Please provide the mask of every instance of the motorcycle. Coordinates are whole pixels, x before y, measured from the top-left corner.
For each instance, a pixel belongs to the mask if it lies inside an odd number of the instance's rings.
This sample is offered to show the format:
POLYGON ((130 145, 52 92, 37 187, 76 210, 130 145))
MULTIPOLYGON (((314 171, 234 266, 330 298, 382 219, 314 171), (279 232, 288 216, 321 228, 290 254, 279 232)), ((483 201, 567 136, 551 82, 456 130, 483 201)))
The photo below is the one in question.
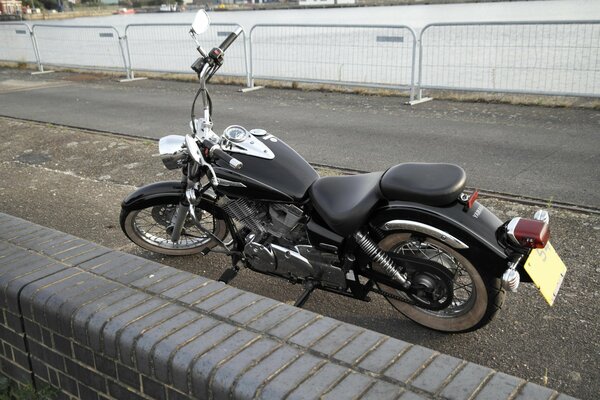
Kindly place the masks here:
POLYGON ((122 202, 120 224, 127 237, 142 248, 166 255, 206 254, 212 251, 231 256, 232 266, 224 271, 219 280, 228 284, 242 267, 304 285, 304 291, 294 304, 301 308, 315 288, 369 302, 371 294, 382 295, 397 310, 420 325, 442 332, 463 332, 475 330, 489 323, 501 308, 507 291, 516 291, 521 280, 536 283, 550 304, 554 301, 566 270, 549 242, 549 215, 541 209, 530 219, 518 217, 503 222, 477 200, 478 192, 465 192, 466 174, 461 167, 449 164, 405 163, 394 166, 385 171, 347 176, 322 177, 298 154, 278 137, 263 129, 247 129, 238 125, 228 126, 220 137, 212 129, 212 101, 206 85, 223 64, 225 52, 243 30, 232 31, 221 45, 206 52, 197 39, 209 26, 208 14, 200 10, 189 33, 195 39, 200 56, 191 66, 199 78, 200 86, 192 104, 190 133, 185 136, 169 135, 159 140, 160 157, 167 169, 182 169, 182 180, 155 183, 139 188, 122 202), (200 97, 204 114, 196 119, 195 106, 200 97))

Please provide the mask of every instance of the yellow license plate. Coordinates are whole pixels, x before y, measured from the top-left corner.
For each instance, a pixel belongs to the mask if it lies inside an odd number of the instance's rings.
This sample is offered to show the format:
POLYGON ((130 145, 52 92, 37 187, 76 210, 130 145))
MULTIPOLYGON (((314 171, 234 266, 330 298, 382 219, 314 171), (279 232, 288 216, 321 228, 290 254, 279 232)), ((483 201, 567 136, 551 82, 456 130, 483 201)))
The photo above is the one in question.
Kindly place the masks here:
POLYGON ((550 243, 548 242, 545 248, 541 249, 533 249, 525 263, 525 269, 532 279, 534 283, 538 288, 548 304, 552 306, 557 296, 567 270, 564 264, 550 243))

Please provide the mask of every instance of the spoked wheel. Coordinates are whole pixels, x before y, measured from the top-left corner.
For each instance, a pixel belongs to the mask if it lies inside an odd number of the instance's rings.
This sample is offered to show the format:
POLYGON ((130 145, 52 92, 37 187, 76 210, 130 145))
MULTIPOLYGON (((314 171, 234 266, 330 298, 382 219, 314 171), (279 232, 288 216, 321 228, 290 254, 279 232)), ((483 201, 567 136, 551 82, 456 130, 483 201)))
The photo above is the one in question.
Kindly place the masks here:
MULTIPOLYGON (((218 243, 194 224, 189 214, 183 227, 180 239, 176 242, 172 242, 171 231, 172 218, 177 208, 177 204, 168 202, 164 204, 152 206, 138 210, 128 211, 122 210, 121 215, 121 226, 127 237, 142 248, 158 253, 168 255, 186 255, 195 254, 207 249, 215 247, 218 243)), ((196 214, 202 227, 223 241, 228 233, 225 221, 216 218, 209 212, 196 207, 196 214)))
MULTIPOLYGON (((393 307, 412 320, 431 329, 447 332, 463 332, 477 329, 491 321, 501 306, 504 298, 504 292, 501 288, 500 280, 475 268, 472 263, 452 248, 434 239, 421 234, 409 233, 396 233, 386 237, 379 243, 379 247, 386 252, 416 257, 435 262, 444 267, 451 273, 453 290, 452 300, 448 306, 440 310, 435 311, 426 309, 395 299, 387 298, 393 307)), ((377 284, 381 289, 404 297, 404 293, 381 284, 377 284)), ((376 264, 372 267, 378 271, 382 271, 380 265, 376 264)))

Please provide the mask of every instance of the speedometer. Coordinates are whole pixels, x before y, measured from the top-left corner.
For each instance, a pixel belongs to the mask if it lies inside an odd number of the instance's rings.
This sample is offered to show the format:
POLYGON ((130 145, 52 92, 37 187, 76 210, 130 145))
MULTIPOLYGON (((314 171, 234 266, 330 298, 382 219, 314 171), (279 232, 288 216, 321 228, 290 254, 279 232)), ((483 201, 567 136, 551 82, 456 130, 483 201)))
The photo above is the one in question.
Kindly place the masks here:
POLYGON ((225 129, 223 135, 226 139, 232 142, 236 143, 240 143, 244 141, 249 137, 249 134, 244 127, 233 125, 235 126, 230 126, 225 129))

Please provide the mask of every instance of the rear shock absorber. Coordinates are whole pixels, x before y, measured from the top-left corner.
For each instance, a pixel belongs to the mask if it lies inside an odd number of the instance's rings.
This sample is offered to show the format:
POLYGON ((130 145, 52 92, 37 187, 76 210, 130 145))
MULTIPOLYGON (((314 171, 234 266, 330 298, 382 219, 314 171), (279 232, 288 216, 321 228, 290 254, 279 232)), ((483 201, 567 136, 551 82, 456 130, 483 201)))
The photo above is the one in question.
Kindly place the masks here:
POLYGON ((365 234, 359 231, 355 233, 354 238, 362 250, 374 261, 382 265, 386 273, 401 283, 406 288, 410 286, 410 284, 405 275, 399 272, 393 261, 384 251, 380 249, 374 241, 365 234))

